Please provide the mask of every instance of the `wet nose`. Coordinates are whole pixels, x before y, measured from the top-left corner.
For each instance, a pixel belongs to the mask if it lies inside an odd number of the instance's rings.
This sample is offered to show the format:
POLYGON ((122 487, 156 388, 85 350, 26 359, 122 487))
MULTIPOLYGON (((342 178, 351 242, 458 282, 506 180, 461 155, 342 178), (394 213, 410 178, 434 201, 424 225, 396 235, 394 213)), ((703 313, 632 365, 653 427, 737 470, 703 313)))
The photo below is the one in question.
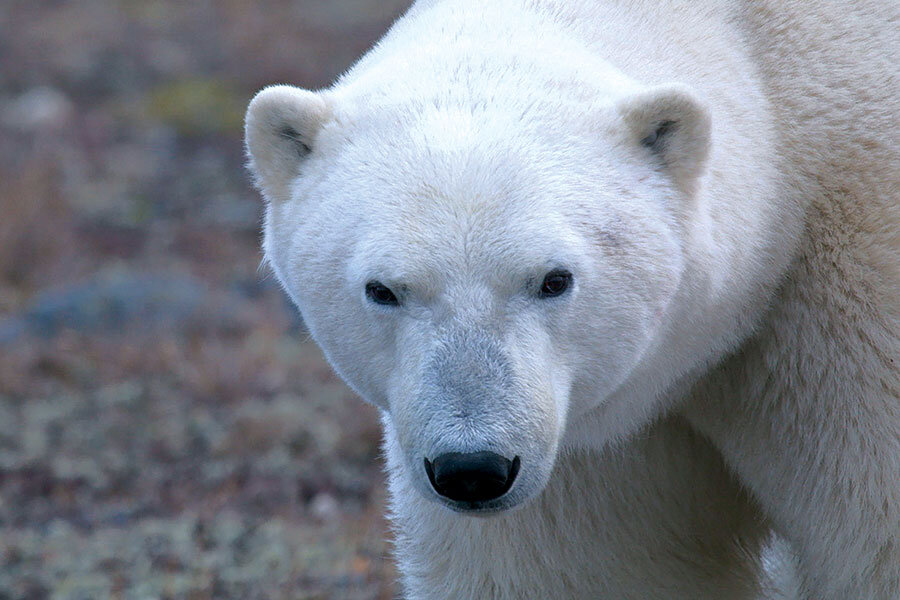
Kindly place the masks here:
POLYGON ((489 450, 472 453, 448 453, 440 455, 433 460, 424 459, 425 468, 431 483, 438 494, 455 501, 472 502, 482 502, 498 498, 509 490, 519 470, 520 460, 517 455, 512 461, 489 450))

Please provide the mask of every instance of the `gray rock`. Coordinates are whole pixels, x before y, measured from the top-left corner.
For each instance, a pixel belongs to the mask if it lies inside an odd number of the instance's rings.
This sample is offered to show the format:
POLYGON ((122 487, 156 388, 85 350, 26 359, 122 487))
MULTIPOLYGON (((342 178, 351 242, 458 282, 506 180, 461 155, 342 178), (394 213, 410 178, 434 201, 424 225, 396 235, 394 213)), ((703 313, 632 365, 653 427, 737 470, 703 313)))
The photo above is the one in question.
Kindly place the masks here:
POLYGON ((25 333, 46 338, 52 337, 64 329, 79 331, 117 331, 128 327, 151 328, 167 325, 184 325, 192 321, 206 307, 215 304, 207 286, 197 278, 166 274, 117 273, 109 275, 101 275, 80 283, 46 291, 40 294, 23 313, 0 323, 0 344, 8 344, 25 333))

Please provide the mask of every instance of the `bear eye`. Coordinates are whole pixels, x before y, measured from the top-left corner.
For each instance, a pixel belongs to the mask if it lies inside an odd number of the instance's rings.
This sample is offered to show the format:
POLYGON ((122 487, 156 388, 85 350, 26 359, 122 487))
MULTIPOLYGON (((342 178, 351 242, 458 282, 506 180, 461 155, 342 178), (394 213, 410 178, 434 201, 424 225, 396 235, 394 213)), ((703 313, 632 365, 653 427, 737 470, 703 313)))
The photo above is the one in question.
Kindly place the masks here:
POLYGON ((393 292, 389 288, 378 281, 371 281, 366 284, 365 291, 367 297, 373 302, 380 305, 394 306, 399 305, 399 301, 393 292))
POLYGON ((539 291, 539 297, 544 298, 548 298, 560 296, 570 288, 573 278, 572 274, 567 269, 554 269, 545 276, 539 291))

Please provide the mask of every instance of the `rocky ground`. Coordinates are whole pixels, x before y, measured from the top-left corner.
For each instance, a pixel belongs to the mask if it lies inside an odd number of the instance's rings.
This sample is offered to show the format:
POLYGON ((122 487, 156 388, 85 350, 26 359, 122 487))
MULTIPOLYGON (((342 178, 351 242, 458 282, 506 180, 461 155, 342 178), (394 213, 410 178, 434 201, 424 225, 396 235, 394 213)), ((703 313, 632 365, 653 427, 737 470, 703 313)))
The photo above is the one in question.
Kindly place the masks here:
POLYGON ((334 377, 268 273, 260 269, 259 234, 260 204, 243 167, 240 126, 244 106, 257 88, 276 81, 313 87, 326 84, 377 38, 406 4, 405 0, 191 1, 35 0, 0 3, 0 599, 204 598, 385 599, 395 595, 384 512, 384 487, 376 416, 334 377))

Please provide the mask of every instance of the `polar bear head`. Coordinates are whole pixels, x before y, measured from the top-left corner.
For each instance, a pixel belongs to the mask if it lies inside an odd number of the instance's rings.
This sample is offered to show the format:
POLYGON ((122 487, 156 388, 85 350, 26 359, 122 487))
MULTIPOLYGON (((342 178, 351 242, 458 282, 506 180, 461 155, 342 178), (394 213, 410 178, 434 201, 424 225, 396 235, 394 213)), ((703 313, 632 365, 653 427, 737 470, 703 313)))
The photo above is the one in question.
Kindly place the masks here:
MULTIPOLYGON (((253 99, 246 117, 246 140, 251 168, 267 202, 264 254, 333 366, 358 394, 381 409, 389 451, 401 457, 403 474, 422 494, 461 512, 488 513, 512 507, 538 493, 548 479, 566 431, 601 408, 643 367, 660 356, 659 341, 677 316, 690 232, 710 143, 710 114, 690 90, 676 85, 645 88, 628 84, 566 96, 552 91, 538 98, 501 93, 487 84, 476 92, 426 94, 407 89, 375 92, 364 82, 317 93, 286 86, 267 87, 253 99)), ((651 418, 648 406, 638 402, 616 404, 603 419, 642 422, 651 418)))

